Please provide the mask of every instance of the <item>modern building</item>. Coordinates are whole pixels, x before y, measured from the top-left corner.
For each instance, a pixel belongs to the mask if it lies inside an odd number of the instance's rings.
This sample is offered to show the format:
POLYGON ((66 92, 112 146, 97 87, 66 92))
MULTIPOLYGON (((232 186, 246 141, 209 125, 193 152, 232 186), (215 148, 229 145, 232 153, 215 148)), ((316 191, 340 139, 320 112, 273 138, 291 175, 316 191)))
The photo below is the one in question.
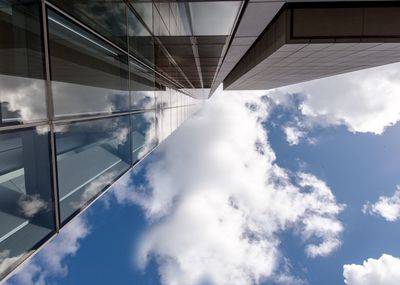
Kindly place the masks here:
POLYGON ((369 67, 400 61, 400 3, 396 1, 274 1, 252 0, 248 1, 86 0, 0 0, 0 279, 4 278, 55 235, 67 223, 86 208, 120 177, 155 148, 201 106, 202 101, 210 96, 223 83, 225 89, 234 90, 267 89, 369 67))

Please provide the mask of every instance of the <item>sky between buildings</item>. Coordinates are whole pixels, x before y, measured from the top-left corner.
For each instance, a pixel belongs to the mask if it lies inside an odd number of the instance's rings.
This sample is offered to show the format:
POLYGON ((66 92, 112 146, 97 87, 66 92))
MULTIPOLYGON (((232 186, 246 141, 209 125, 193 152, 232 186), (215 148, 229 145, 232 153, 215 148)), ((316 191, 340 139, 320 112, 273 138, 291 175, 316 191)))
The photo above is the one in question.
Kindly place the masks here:
POLYGON ((381 285, 400 284, 400 163, 400 63, 347 74, 268 91, 217 92, 192 119, 186 122, 154 152, 132 171, 127 174, 87 211, 63 229, 60 235, 16 272, 6 284, 98 284, 231 285, 272 284, 320 284, 381 285))

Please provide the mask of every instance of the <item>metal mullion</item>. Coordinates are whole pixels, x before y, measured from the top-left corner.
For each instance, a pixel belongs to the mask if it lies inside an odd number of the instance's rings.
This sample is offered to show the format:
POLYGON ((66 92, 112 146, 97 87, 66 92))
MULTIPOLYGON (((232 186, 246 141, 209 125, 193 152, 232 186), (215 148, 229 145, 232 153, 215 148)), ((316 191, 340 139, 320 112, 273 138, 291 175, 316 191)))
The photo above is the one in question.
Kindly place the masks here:
POLYGON ((56 152, 55 131, 53 122, 54 116, 54 110, 53 97, 51 85, 50 66, 49 43, 48 34, 47 15, 46 0, 41 0, 42 22, 42 26, 44 54, 46 83, 46 96, 47 110, 49 122, 50 132, 50 137, 49 141, 50 145, 51 172, 51 176, 53 193, 53 197, 54 215, 56 232, 59 232, 60 228, 60 213, 58 189, 57 168, 56 152))
POLYGON ((77 122, 91 121, 93 120, 109 118, 124 116, 134 114, 143 113, 151 111, 155 111, 155 107, 151 109, 145 109, 116 113, 100 115, 83 117, 70 118, 62 119, 55 120, 54 123, 56 125, 61 124, 65 124, 77 122))
MULTIPOLYGON (((130 49, 129 32, 128 9, 130 9, 127 5, 127 3, 125 3, 125 12, 126 32, 126 37, 127 47, 128 55, 127 53, 128 69, 128 82, 129 102, 129 111, 131 111, 133 106, 132 105, 132 101, 131 82, 131 78, 130 57, 130 49)), ((132 148, 133 144, 133 135, 132 137, 133 132, 132 115, 129 113, 128 117, 129 121, 129 142, 130 140, 129 148, 130 162, 130 166, 132 167, 134 163, 133 158, 132 148)))
POLYGON ((0 132, 5 131, 14 130, 31 128, 34 127, 45 126, 49 125, 49 121, 45 120, 47 121, 43 121, 34 123, 30 123, 13 125, 4 126, 0 126, 0 132))

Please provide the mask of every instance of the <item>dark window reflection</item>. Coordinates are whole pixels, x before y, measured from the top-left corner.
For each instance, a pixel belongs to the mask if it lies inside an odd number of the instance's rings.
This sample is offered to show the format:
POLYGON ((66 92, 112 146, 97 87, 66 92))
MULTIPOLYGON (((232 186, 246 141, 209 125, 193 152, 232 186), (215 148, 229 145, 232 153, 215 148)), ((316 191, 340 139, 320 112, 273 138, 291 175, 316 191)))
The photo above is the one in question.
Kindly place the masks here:
POLYGON ((129 64, 130 72, 130 79, 131 101, 131 110, 148 109, 153 109, 155 106, 155 101, 154 97, 155 89, 155 81, 154 72, 148 69, 136 62, 130 60, 129 64))
POLYGON ((6 269, 31 250, 44 238, 53 231, 54 225, 51 183, 50 172, 48 127, 40 127, 42 128, 10 132, 0 134, 0 278, 6 269))
POLYGON ((130 167, 131 162, 130 129, 129 115, 120 117, 89 121, 57 126, 56 141, 59 196, 60 202, 61 221, 65 221, 69 217, 75 212, 80 209, 90 201, 106 187, 112 183, 117 177, 130 167))
POLYGON ((121 0, 50 0, 55 4, 72 15, 91 28, 123 48, 126 49, 127 46, 126 41, 126 16, 125 11, 126 7, 124 2, 121 0))
POLYGON ((135 11, 136 11, 147 26, 150 30, 151 32, 153 28, 153 3, 150 1, 139 2, 130 0, 130 2, 135 11))
POLYGON ((62 116, 101 113, 108 113, 129 110, 128 74, 127 56, 119 52, 111 46, 90 34, 81 28, 55 13, 49 10, 48 16, 51 63, 51 72, 55 113, 58 117, 62 116))
POLYGON ((155 111, 131 115, 132 125, 132 144, 133 162, 138 161, 151 151, 157 144, 156 130, 155 111))
POLYGON ((2 0, 0 3, 0 125, 42 120, 46 119, 46 110, 45 87, 43 70, 43 58, 41 36, 41 27, 39 17, 39 6, 36 1, 6 1, 2 0))
MULTIPOLYGON (((129 49, 129 53, 139 58, 152 67, 154 64, 154 45, 152 36, 149 32, 130 9, 128 9, 128 31, 129 49)), ((140 3, 143 4, 150 4, 148 3, 140 3)))

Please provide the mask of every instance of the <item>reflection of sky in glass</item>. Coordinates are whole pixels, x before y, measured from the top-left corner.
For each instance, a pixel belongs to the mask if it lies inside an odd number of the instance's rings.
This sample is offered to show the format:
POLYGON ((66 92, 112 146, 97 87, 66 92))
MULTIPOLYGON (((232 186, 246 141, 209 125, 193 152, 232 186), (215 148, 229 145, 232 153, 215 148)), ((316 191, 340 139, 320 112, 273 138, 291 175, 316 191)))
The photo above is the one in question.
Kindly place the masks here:
POLYGON ((153 109, 154 107, 154 91, 131 91, 131 104, 132 110, 141 109, 153 109))
POLYGON ((50 169, 48 141, 48 133, 43 127, 40 133, 33 128, 29 129, 14 131, 0 134, 0 248, 0 276, 7 267, 11 265, 29 251, 34 245, 51 232, 54 226, 52 218, 53 213, 52 207, 51 182, 49 172, 50 169))
POLYGON ((109 113, 117 111, 127 111, 129 108, 129 92, 127 91, 96 87, 55 81, 52 82, 55 113, 58 117, 66 116, 87 114, 100 113, 109 113))
POLYGON ((1 113, 0 124, 17 122, 21 121, 25 123, 34 121, 43 120, 47 118, 46 110, 45 85, 43 80, 14 76, 0 75, 0 115, 1 113))
POLYGON ((125 171, 129 166, 131 161, 130 157, 129 116, 123 116, 121 117, 111 118, 70 124, 56 133, 57 163, 61 218, 64 221, 78 209, 96 195, 103 190, 104 187, 112 182, 117 176, 125 171))
POLYGON ((145 155, 155 147, 157 143, 156 130, 156 126, 155 111, 150 111, 144 113, 134 114, 131 116, 132 132, 132 150, 133 156, 132 158, 133 162, 144 157, 145 155))
POLYGON ((239 9, 240 3, 239 1, 227 1, 225 2, 220 1, 216 2, 193 2, 189 3, 190 10, 192 18, 193 30, 194 35, 226 35, 230 34, 232 28, 239 9))

